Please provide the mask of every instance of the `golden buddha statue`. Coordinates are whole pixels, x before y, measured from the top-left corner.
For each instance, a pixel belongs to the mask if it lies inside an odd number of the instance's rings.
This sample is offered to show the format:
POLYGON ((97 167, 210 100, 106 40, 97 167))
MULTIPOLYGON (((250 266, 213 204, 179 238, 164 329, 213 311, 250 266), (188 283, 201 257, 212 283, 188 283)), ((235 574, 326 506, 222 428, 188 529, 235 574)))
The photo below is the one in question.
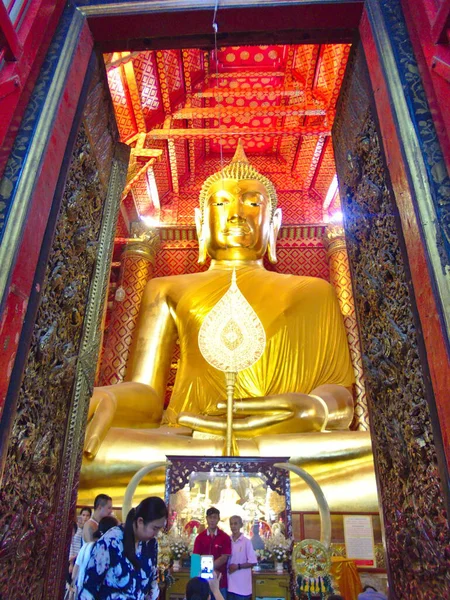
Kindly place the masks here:
POLYGON ((203 186, 195 216, 199 243, 199 263, 211 256, 211 267, 205 272, 156 278, 148 283, 143 296, 124 382, 118 385, 96 388, 90 405, 81 488, 113 481, 122 486, 141 467, 168 454, 221 455, 225 430, 225 375, 209 365, 199 352, 198 335, 203 319, 230 287, 232 269, 236 270, 238 287, 259 317, 266 331, 267 344, 261 359, 252 367, 239 373, 235 393, 234 429, 241 455, 315 456, 322 447, 326 453, 341 457, 345 454, 370 460, 370 436, 348 431, 353 415, 353 399, 350 391, 354 378, 343 321, 333 287, 323 279, 281 274, 264 269, 263 257, 267 250, 270 261, 276 262, 276 237, 281 224, 281 213, 273 184, 249 164, 242 147, 238 145, 234 158, 223 170, 210 176, 203 186), (174 346, 178 338, 180 346, 180 362, 169 407, 163 412, 164 398, 174 346), (327 438, 317 442, 317 432, 326 431, 327 438), (342 430, 347 430, 347 439, 341 437, 342 430))

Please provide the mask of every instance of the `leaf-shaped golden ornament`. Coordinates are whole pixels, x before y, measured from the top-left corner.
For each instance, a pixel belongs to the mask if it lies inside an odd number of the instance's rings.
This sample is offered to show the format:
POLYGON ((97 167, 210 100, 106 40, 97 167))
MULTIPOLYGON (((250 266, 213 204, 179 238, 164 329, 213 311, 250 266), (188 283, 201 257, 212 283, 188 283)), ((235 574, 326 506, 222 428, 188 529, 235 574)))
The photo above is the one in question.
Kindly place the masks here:
POLYGON ((266 337, 264 328, 256 313, 238 288, 235 271, 233 269, 232 281, 229 289, 206 316, 200 329, 198 338, 200 351, 207 362, 217 369, 225 372, 236 373, 252 366, 261 356, 264 351, 266 343, 266 337))

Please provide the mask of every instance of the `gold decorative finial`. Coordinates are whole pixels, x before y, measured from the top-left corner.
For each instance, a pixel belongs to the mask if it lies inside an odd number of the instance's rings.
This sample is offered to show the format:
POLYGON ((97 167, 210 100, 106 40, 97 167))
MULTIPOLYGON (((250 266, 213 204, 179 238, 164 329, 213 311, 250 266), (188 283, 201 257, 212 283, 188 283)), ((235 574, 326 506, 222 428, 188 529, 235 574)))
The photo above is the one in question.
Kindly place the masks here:
POLYGON ((243 143, 241 139, 239 139, 238 142, 235 153, 231 162, 232 163, 240 162, 241 163, 249 163, 249 161, 246 155, 244 148, 243 143))

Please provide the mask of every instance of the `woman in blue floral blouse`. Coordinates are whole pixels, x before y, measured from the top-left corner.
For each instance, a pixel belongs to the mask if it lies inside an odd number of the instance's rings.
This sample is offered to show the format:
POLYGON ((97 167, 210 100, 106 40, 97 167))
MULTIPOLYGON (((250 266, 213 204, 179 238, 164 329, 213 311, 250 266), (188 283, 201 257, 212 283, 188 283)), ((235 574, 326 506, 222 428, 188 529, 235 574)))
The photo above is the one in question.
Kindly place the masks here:
POLYGON ((157 573, 157 542, 155 538, 161 529, 165 527, 168 512, 165 503, 159 497, 150 497, 143 500, 137 507, 129 512, 124 526, 114 527, 106 533, 94 544, 89 562, 87 566, 83 586, 78 595, 78 600, 143 600, 147 598, 154 600, 158 597, 159 592, 156 579, 157 573))

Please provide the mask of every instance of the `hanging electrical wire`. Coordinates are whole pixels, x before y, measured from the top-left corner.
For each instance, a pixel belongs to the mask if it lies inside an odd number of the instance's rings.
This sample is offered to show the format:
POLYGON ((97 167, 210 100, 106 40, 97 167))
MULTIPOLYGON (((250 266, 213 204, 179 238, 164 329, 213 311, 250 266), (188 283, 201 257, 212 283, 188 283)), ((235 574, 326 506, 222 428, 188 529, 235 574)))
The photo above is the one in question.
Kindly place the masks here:
MULTIPOLYGON (((218 32, 217 13, 219 0, 216 0, 215 5, 213 16, 212 26, 214 33, 214 44, 215 64, 215 68, 216 80, 215 84, 220 90, 221 84, 221 79, 219 79, 218 58, 218 49, 217 36, 218 32)), ((223 160, 223 142, 221 129, 222 127, 222 115, 221 111, 222 107, 223 95, 219 101, 218 99, 220 96, 215 97, 219 109, 218 114, 219 139, 220 157, 220 169, 222 173, 224 167, 223 160)))

